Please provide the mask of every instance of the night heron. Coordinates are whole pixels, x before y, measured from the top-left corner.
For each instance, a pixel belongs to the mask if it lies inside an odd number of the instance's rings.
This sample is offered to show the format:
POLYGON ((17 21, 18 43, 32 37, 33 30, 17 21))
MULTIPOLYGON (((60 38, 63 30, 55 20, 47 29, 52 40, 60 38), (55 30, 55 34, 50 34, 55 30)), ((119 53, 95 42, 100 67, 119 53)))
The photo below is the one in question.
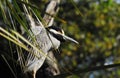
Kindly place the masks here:
POLYGON ((28 52, 27 57, 25 60, 24 67, 24 73, 28 73, 28 72, 33 76, 31 77, 35 78, 36 73, 38 69, 42 66, 47 57, 48 52, 53 49, 58 49, 60 45, 60 43, 65 41, 68 40, 69 40, 78 44, 79 43, 75 40, 65 35, 63 30, 60 28, 56 26, 50 26, 46 28, 44 28, 44 27, 39 20, 39 25, 36 25, 36 24, 32 17, 30 16, 28 16, 31 27, 31 29, 29 30, 31 30, 33 35, 31 35, 35 38, 35 42, 34 39, 33 41, 31 37, 28 38, 30 42, 40 50, 40 51, 37 50, 32 47, 30 48, 30 52, 28 52))

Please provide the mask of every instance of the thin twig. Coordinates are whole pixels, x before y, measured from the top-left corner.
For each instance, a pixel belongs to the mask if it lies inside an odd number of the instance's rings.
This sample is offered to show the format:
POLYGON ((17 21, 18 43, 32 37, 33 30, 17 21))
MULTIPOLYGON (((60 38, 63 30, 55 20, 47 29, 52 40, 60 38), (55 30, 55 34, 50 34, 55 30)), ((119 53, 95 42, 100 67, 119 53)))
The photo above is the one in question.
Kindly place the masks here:
MULTIPOLYGON (((77 70, 73 71, 71 72, 73 73, 75 73, 73 74, 78 75, 82 73, 87 73, 88 72, 100 70, 104 70, 109 68, 120 67, 120 63, 116 64, 114 64, 101 66, 91 67, 92 68, 88 67, 90 68, 81 69, 76 71, 77 70)), ((58 75, 54 76, 54 78, 64 78, 72 74, 70 73, 65 73, 58 75)), ((53 78, 52 76, 51 78, 53 78)))

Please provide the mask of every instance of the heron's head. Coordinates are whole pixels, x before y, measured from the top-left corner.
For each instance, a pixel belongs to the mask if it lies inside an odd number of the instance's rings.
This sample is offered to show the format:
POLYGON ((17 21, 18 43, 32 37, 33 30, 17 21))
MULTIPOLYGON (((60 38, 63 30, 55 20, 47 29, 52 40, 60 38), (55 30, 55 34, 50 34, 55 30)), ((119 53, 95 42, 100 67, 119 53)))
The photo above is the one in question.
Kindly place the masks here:
POLYGON ((73 42, 79 44, 77 41, 70 37, 66 36, 63 30, 64 29, 59 28, 61 27, 53 26, 51 26, 47 28, 48 32, 54 37, 61 42, 67 41, 68 40, 73 42))

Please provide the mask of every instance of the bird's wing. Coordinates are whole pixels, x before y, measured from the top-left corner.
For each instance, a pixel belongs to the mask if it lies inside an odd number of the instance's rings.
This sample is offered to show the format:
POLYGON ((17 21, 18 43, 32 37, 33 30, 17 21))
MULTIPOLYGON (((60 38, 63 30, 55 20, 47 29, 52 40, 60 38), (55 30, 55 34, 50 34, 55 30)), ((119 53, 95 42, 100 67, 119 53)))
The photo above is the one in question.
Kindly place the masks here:
POLYGON ((27 58, 25 62, 26 62, 25 65, 26 68, 25 68, 24 72, 29 71, 37 70, 35 71, 37 71, 43 64, 47 56, 49 48, 50 49, 52 45, 52 44, 50 40, 48 35, 47 34, 46 30, 43 25, 42 27, 41 24, 38 26, 34 25, 36 24, 32 22, 35 21, 30 18, 32 17, 28 18, 32 20, 31 23, 32 26, 31 27, 32 34, 31 32, 33 39, 30 37, 28 38, 31 43, 36 47, 37 47, 38 50, 34 49, 36 48, 31 47, 30 50, 32 50, 28 53, 27 58))
MULTIPOLYGON (((46 55, 49 53, 47 53, 50 48, 51 48, 52 44, 52 43, 48 36, 44 27, 41 23, 42 22, 38 22, 41 24, 39 26, 35 26, 35 22, 33 22, 33 20, 29 15, 27 16, 29 21, 30 21, 31 29, 32 32, 35 37, 36 41, 35 39, 36 42, 35 42, 31 39, 28 40, 31 42, 43 52, 36 51, 34 48, 31 48, 31 52, 33 52, 28 54, 26 62, 27 70, 35 70, 33 69, 37 70, 41 67, 44 62, 46 58, 46 55), (36 54, 37 56, 38 54, 39 58, 35 56, 36 54), (33 55, 34 53, 35 55, 33 55)), ((51 0, 49 4, 48 4, 45 12, 47 13, 45 14, 44 15, 43 19, 45 23, 45 27, 48 27, 52 25, 54 20, 54 17, 52 16, 55 16, 59 8, 58 6, 60 2, 60 0, 51 0)))

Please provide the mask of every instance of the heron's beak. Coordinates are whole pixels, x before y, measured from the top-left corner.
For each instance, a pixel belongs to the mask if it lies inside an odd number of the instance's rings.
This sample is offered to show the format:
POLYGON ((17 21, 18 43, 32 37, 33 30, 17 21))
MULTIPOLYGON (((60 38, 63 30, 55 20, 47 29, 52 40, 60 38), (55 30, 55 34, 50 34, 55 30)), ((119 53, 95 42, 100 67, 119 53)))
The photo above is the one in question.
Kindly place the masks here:
POLYGON ((79 42, 78 42, 72 38, 69 37, 65 35, 62 36, 66 39, 64 40, 68 40, 71 41, 77 44, 79 44, 79 42))

